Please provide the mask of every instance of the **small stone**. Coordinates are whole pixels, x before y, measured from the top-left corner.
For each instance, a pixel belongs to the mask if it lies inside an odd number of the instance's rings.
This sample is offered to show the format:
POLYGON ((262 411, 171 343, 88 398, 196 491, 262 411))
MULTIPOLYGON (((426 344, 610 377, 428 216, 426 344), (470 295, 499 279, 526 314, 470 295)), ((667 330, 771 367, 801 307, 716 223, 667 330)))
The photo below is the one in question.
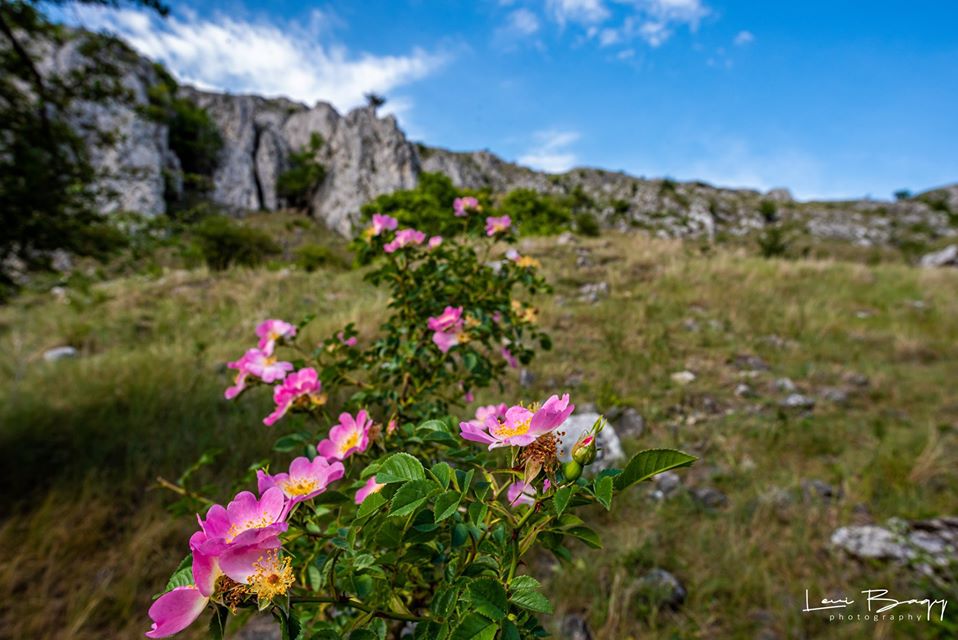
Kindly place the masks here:
POLYGON ((629 437, 636 438, 642 436, 645 430, 645 422, 644 417, 632 408, 628 408, 623 413, 616 425, 617 431, 624 437, 629 437))
POLYGON ((682 485, 680 476, 675 471, 667 471, 655 476, 653 480, 654 486, 650 493, 650 497, 655 500, 660 501, 670 498, 678 492, 682 485))
POLYGON ((797 388, 793 381, 788 378, 780 378, 775 381, 775 385, 778 390, 782 392, 789 393, 795 392, 797 388))
POLYGON ((579 300, 591 304, 595 304, 601 298, 609 296, 609 287, 608 282, 602 282, 585 284, 579 287, 579 300))
POLYGON ((639 579, 636 584, 636 593, 643 600, 658 608, 678 609, 686 599, 687 593, 684 587, 674 575, 660 568, 654 568, 639 579))
POLYGON ((870 382, 869 377, 863 374, 857 373, 849 373, 844 376, 844 378, 848 383, 858 387, 865 387, 869 386, 870 382))
POLYGON ((574 244, 578 243, 578 239, 570 232, 566 231, 559 235, 556 240, 556 244, 560 246, 565 245, 574 244))
POLYGON ((593 638, 590 628, 584 616, 579 614, 568 614, 563 618, 560 631, 561 636, 561 640, 592 640, 593 638))
POLYGON ((792 393, 785 398, 780 404, 783 408, 806 409, 812 409, 815 405, 815 400, 807 396, 797 393, 792 393))
POLYGON ((683 326, 687 331, 692 332, 698 332, 700 327, 698 322, 692 318, 688 318, 683 321, 683 326))
POLYGON ((75 358, 78 354, 77 349, 71 346, 60 346, 62 347, 57 347, 44 352, 43 359, 48 362, 53 362, 67 358, 75 358))
POLYGON ((764 360, 757 356, 748 354, 738 354, 731 360, 731 364, 739 370, 764 371, 769 370, 769 366, 764 360))
POLYGON ((682 371, 671 374, 671 380, 677 384, 686 385, 691 383, 696 379, 696 375, 688 370, 682 371))
POLYGON ((831 535, 831 544, 844 550, 851 555, 861 558, 874 559, 907 560, 913 553, 904 546, 901 536, 883 527, 875 525, 841 527, 831 535))
POLYGON ((729 501, 727 496, 717 489, 709 487, 697 488, 689 490, 692 497, 704 507, 712 509, 718 509, 727 506, 729 501))
POLYGON ((519 383, 521 387, 527 388, 532 386, 537 378, 528 368, 522 367, 519 372, 519 383))
POLYGON ((821 397, 830 402, 841 405, 847 403, 848 399, 848 393, 840 388, 826 388, 821 390, 821 397))
POLYGON ((843 497, 843 490, 839 487, 835 487, 823 481, 816 479, 805 479, 801 484, 803 493, 806 500, 818 500, 827 502, 836 501, 843 497))
POLYGON ((735 395, 739 397, 748 398, 757 397, 755 392, 750 385, 743 383, 739 383, 736 387, 734 391, 735 395))

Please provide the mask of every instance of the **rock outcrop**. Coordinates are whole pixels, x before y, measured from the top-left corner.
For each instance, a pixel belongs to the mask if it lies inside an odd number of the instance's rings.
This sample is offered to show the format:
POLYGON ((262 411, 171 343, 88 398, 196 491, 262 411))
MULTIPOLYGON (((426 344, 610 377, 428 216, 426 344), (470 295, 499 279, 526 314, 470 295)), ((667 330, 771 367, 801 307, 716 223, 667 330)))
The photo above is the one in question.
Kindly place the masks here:
MULTIPOLYGON (((661 237, 694 237, 741 236, 758 231, 767 223, 760 210, 774 207, 774 218, 809 235, 867 245, 907 244, 917 236, 924 242, 958 235, 958 184, 894 201, 798 202, 782 187, 763 193, 755 190, 718 188, 704 183, 642 178, 593 168, 577 168, 561 174, 546 174, 505 161, 488 151, 455 152, 410 142, 392 116, 380 117, 368 106, 342 114, 322 101, 311 107, 288 99, 215 93, 182 86, 180 93, 208 111, 224 142, 214 174, 211 196, 215 203, 236 214, 254 210, 273 210, 285 206, 276 189, 278 178, 288 165, 291 152, 305 149, 316 132, 326 141, 315 157, 326 169, 326 177, 311 199, 313 214, 339 233, 349 234, 363 204, 378 195, 414 187, 423 171, 444 173, 460 188, 488 189, 496 195, 520 188, 558 195, 577 193, 592 200, 594 213, 605 226, 644 229, 661 237)), ((181 164, 169 147, 167 126, 146 119, 137 108, 147 103, 149 87, 159 79, 151 61, 131 53, 124 80, 134 97, 133 105, 88 105, 80 117, 119 134, 115 145, 95 152, 96 165, 112 176, 105 181, 116 195, 103 203, 104 210, 131 210, 150 215, 165 211, 164 194, 181 164)), ((78 66, 81 53, 76 45, 69 43, 49 55, 46 65, 61 72, 78 66)))

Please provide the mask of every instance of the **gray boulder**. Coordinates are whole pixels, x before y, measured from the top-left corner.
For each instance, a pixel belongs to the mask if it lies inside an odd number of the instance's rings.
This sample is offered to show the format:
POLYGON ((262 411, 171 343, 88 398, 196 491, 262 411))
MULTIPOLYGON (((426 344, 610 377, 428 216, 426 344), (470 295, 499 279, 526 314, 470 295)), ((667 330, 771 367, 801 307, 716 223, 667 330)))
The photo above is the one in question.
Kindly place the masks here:
POLYGON ((684 603, 687 596, 687 591, 680 581, 671 573, 661 568, 654 568, 638 579, 635 584, 637 596, 643 601, 657 608, 677 609, 684 603))
POLYGON ((920 262, 920 266, 928 268, 951 266, 954 267, 958 266, 958 245, 950 245, 939 251, 930 253, 921 257, 920 262))

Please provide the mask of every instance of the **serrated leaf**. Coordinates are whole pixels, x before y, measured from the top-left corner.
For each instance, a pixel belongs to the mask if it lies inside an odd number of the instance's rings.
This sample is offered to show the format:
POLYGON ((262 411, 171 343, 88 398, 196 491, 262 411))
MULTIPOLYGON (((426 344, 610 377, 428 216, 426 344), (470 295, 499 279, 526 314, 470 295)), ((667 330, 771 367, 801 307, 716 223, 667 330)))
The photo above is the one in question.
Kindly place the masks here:
POLYGON ((455 491, 447 491, 435 498, 435 506, 434 510, 435 516, 435 522, 439 522, 453 515, 458 509, 461 499, 461 494, 455 491))
POLYGON ((392 455, 384 461, 376 475, 377 482, 381 484, 387 484, 425 479, 425 471, 421 462, 413 456, 403 452, 399 452, 392 455))
POLYGON ((510 583, 510 601, 520 607, 539 613, 551 614, 553 611, 552 607, 548 600, 540 592, 541 585, 536 579, 530 576, 517 576, 510 583))
POLYGON ((451 640, 493 640, 498 630, 498 625, 476 613, 469 613, 459 624, 452 633, 451 640))
POLYGON ((596 532, 588 527, 584 526, 579 526, 565 530, 566 534, 577 538, 582 541, 587 545, 593 548, 602 548, 601 540, 596 532))
POLYGON ((596 478, 594 482, 594 493, 597 500, 604 506, 606 510, 610 510, 613 494, 613 477, 605 476, 600 478, 596 478))
POLYGON ((400 487, 392 499, 392 505, 389 512, 389 517, 398 517, 407 515, 413 512, 428 500, 433 495, 439 491, 438 485, 433 480, 416 480, 407 482, 400 487))
POLYGON ((531 576, 521 575, 513 578, 509 585, 510 591, 515 592, 541 589, 541 584, 538 580, 531 576))
POLYGON ((448 487, 452 471, 451 467, 445 462, 440 462, 431 467, 431 473, 443 489, 449 488, 448 487))
POLYGON ((359 506, 357 513, 357 519, 365 518, 379 510, 387 501, 379 492, 375 492, 368 495, 359 506))
POLYGON ((493 577, 481 577, 472 581, 467 588, 467 598, 472 609, 490 619, 498 622, 504 618, 508 612, 508 602, 506 593, 501 584, 493 577))
POLYGON ((178 587, 190 585, 194 583, 194 579, 192 571, 192 566, 188 566, 178 570, 171 575, 167 583, 165 591, 170 591, 178 587))
POLYGON ((567 485, 557 490, 553 498, 553 506, 557 516, 561 516, 568 505, 575 489, 575 485, 567 485))
POLYGON ((659 473, 673 469, 691 465, 697 458, 681 451, 670 449, 651 449, 636 454, 628 463, 622 473, 614 478, 614 489, 621 491, 639 482, 646 480, 659 473))

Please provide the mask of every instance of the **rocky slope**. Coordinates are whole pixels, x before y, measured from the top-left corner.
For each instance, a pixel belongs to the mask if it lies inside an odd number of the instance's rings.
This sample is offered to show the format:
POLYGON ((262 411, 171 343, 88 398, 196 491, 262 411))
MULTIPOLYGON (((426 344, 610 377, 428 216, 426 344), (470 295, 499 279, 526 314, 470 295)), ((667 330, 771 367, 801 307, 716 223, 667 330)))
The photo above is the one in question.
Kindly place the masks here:
MULTIPOLYGON (((848 241, 863 245, 899 243, 917 236, 924 243, 955 235, 958 227, 958 185, 896 201, 795 202, 784 188, 764 193, 751 190, 717 188, 703 183, 645 179, 597 169, 577 169, 558 175, 542 173, 508 162, 488 152, 453 152, 410 142, 393 116, 379 117, 372 108, 360 108, 343 115, 323 101, 311 107, 285 99, 215 93, 182 87, 179 92, 206 110, 220 131, 224 142, 213 178, 212 200, 236 214, 252 210, 275 210, 283 205, 276 189, 277 178, 288 166, 290 153, 304 148, 315 131, 326 140, 317 157, 326 169, 326 178, 311 201, 313 214, 339 233, 348 234, 362 204, 380 194, 413 187, 423 171, 446 173, 457 186, 503 193, 519 187, 559 195, 579 188, 596 203, 596 213, 606 225, 643 227, 658 235, 680 237, 713 237, 720 234, 743 235, 765 224, 759 208, 766 199, 776 203, 776 214, 815 237, 848 241)), ((180 162, 168 147, 166 127, 140 116, 137 107, 147 104, 147 90, 157 79, 152 63, 139 57, 124 78, 134 97, 135 106, 92 107, 85 116, 120 134, 115 146, 96 152, 97 164, 115 175, 110 181, 116 196, 104 205, 104 210, 126 209, 148 214, 163 213, 164 176, 174 173, 180 162)), ((68 46, 55 53, 51 62, 59 69, 69 68, 76 51, 68 46)))

